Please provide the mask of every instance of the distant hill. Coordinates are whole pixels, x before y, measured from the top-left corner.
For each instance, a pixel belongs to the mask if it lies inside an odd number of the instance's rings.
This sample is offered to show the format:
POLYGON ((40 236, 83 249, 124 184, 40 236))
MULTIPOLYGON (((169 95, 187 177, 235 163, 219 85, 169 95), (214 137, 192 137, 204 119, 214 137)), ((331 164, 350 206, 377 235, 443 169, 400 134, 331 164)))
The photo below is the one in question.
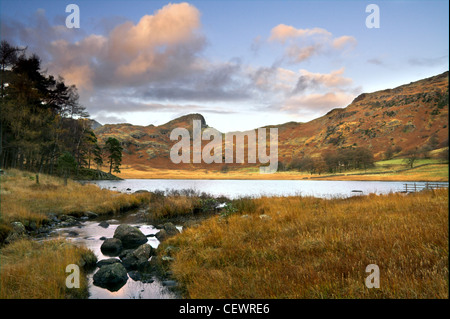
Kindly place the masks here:
POLYGON ((94 130, 102 126, 102 124, 101 124, 95 120, 91 119, 90 120, 91 128, 94 130))
MULTIPOLYGON (((395 148, 398 157, 416 147, 421 147, 434 140, 435 148, 448 146, 448 81, 449 71, 441 74, 394 88, 359 95, 351 104, 344 108, 333 109, 325 115, 306 123, 290 122, 272 127, 278 127, 279 161, 287 164, 293 159, 307 155, 315 158, 327 150, 363 146, 369 148, 377 159, 382 159, 387 147, 395 148)), ((192 164, 173 164, 169 157, 170 149, 175 142, 170 140, 170 132, 177 127, 185 127, 192 133, 192 121, 196 119, 201 120, 202 128, 208 127, 205 118, 200 114, 189 114, 158 126, 139 126, 128 124, 108 124, 97 127, 95 131, 100 141, 104 141, 110 136, 118 139, 125 148, 123 163, 137 169, 145 169, 145 167, 166 168, 207 168, 218 169, 222 165, 192 164)), ((204 141, 203 146, 209 142, 204 141)))

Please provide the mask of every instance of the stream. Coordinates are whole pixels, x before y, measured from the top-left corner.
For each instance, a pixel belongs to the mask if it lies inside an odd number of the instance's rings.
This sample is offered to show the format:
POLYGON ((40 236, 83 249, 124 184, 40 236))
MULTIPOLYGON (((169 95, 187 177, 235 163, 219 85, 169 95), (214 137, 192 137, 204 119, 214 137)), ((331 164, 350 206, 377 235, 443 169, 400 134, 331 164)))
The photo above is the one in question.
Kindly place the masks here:
MULTIPOLYGON (((97 257, 98 261, 110 258, 102 253, 100 248, 103 242, 104 238, 112 238, 115 230, 120 224, 128 224, 139 228, 143 234, 147 236, 149 244, 154 248, 158 248, 159 242, 156 237, 149 237, 148 235, 155 234, 160 230, 155 227, 139 221, 139 213, 143 212, 138 209, 116 219, 101 219, 80 221, 78 225, 69 227, 57 228, 51 231, 49 238, 59 237, 67 239, 77 244, 85 246, 94 252, 97 257), (110 225, 106 228, 99 225, 101 221, 105 221, 110 225)), ((128 275, 129 278, 123 287, 116 291, 111 291, 107 289, 99 287, 93 284, 93 277, 98 268, 87 274, 89 295, 89 299, 169 299, 180 298, 156 276, 152 277, 153 282, 147 282, 135 281, 128 275)), ((181 230, 180 226, 176 227, 181 230)))

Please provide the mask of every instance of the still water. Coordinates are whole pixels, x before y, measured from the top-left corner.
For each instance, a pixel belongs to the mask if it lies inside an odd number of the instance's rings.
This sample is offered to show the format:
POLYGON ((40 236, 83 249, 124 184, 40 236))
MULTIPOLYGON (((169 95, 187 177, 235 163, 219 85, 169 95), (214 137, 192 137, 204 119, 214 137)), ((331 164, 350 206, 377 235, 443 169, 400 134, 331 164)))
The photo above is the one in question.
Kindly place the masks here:
POLYGON ((232 199, 244 196, 258 197, 261 196, 286 196, 295 195, 312 196, 324 198, 343 197, 372 193, 381 194, 402 191, 404 186, 404 182, 380 181, 335 181, 313 180, 199 180, 165 179, 126 179, 128 180, 110 181, 91 181, 100 187, 123 192, 133 192, 139 190, 155 191, 156 190, 171 190, 192 189, 199 192, 204 192, 216 196, 225 196, 232 199))

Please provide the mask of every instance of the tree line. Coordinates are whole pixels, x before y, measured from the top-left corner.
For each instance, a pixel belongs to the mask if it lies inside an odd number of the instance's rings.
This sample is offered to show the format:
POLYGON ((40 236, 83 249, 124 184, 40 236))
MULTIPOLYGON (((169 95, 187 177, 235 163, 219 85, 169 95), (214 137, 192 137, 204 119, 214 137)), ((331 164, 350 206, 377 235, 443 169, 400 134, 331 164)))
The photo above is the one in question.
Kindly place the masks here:
POLYGON ((0 167, 24 169, 38 173, 76 175, 80 168, 102 168, 105 159, 109 167, 109 172, 120 172, 120 168, 122 156, 122 146, 117 139, 109 138, 104 145, 100 144, 91 126, 91 120, 87 111, 79 102, 79 95, 75 85, 66 85, 63 78, 59 76, 47 75, 45 71, 41 70, 41 59, 35 54, 28 55, 26 49, 14 46, 5 41, 1 41, 0 46, 1 79, 0 98, 0 167))
POLYGON ((336 173, 351 170, 362 169, 366 169, 374 166, 374 157, 372 152, 370 149, 363 147, 356 147, 352 148, 342 148, 324 151, 320 156, 312 158, 310 155, 304 155, 300 157, 295 157, 286 165, 281 164, 281 170, 295 170, 307 172, 311 174, 319 174, 327 172, 330 173, 336 173))

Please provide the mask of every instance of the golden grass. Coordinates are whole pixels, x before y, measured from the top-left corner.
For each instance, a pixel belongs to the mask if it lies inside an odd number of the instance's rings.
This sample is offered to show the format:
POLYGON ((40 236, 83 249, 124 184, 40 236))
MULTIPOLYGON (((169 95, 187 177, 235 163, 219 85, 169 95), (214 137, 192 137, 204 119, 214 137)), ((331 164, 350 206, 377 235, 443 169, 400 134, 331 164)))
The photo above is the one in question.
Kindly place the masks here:
POLYGON ((125 194, 108 190, 102 189, 95 185, 90 184, 84 185, 74 181, 68 180, 67 186, 64 185, 64 181, 59 178, 42 174, 39 177, 39 186, 34 179, 34 174, 17 170, 7 170, 6 175, 1 177, 1 214, 2 222, 7 223, 14 221, 34 220, 38 225, 47 218, 47 213, 64 214, 81 214, 87 211, 91 211, 98 214, 115 213, 127 208, 135 207, 142 203, 148 196, 144 194, 125 194))
POLYGON ((258 169, 254 168, 231 170, 225 173, 218 171, 210 171, 203 169, 184 170, 168 169, 158 169, 149 167, 144 170, 139 170, 132 168, 123 168, 121 173, 116 175, 125 179, 221 179, 266 180, 291 180, 312 179, 329 180, 392 181, 448 181, 448 164, 435 164, 396 173, 374 174, 370 174, 371 171, 378 172, 383 168, 377 168, 373 170, 368 170, 366 175, 364 172, 355 172, 351 171, 340 174, 333 175, 325 174, 310 174, 305 172, 289 171, 282 171, 271 174, 260 174, 258 169), (357 175, 351 175, 356 173, 360 173, 357 175))
POLYGON ((68 264, 77 264, 83 256, 90 253, 86 248, 74 246, 74 245, 62 240, 53 240, 40 243, 32 240, 20 240, 4 247, 0 253, 0 299, 53 299, 76 298, 87 298, 87 281, 85 276, 80 275, 80 288, 72 288, 70 289, 66 287, 66 277, 70 274, 65 272, 68 264))
POLYGON ((195 208, 200 206, 201 200, 196 196, 189 196, 181 195, 177 196, 169 195, 170 196, 159 197, 161 198, 152 199, 149 205, 149 210, 152 214, 152 217, 156 219, 162 219, 182 216, 185 215, 192 214, 195 208))
POLYGON ((448 298, 448 190, 438 190, 410 195, 399 194, 358 196, 347 199, 321 199, 305 197, 269 198, 254 199, 248 210, 241 206, 241 214, 235 214, 225 218, 211 218, 195 228, 190 228, 161 244, 161 252, 168 245, 178 247, 172 255, 175 259, 170 266, 176 279, 182 283, 188 298, 448 298), (380 288, 369 289, 365 286, 366 268, 371 263, 380 267, 380 288))

